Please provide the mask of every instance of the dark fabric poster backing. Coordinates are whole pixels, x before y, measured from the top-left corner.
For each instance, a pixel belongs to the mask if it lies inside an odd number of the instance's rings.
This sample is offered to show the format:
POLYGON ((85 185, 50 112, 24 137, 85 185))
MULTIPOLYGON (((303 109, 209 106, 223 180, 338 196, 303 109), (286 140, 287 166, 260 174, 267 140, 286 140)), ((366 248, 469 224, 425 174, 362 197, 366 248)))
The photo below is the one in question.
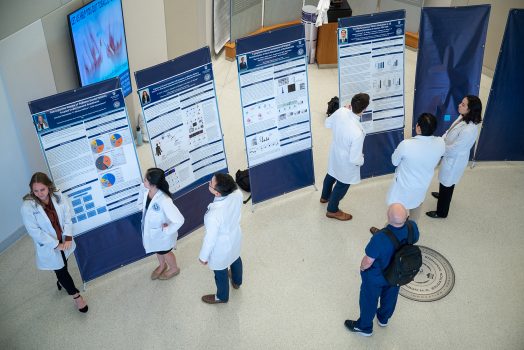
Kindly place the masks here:
POLYGON ((504 36, 492 84, 491 90, 484 115, 484 119, 475 155, 475 160, 484 161, 498 161, 502 160, 517 161, 524 161, 524 119, 522 115, 524 108, 524 71, 521 66, 524 61, 524 9, 511 9, 509 13, 504 36))
POLYGON ((438 123, 435 135, 441 137, 458 116, 458 105, 466 95, 478 95, 480 87, 480 82, 487 29, 490 11, 490 5, 472 6, 445 8, 432 8, 426 7, 422 9, 419 34, 419 43, 416 72, 413 116, 412 135, 415 135, 416 122, 420 114, 426 112, 434 114, 437 118, 438 123))

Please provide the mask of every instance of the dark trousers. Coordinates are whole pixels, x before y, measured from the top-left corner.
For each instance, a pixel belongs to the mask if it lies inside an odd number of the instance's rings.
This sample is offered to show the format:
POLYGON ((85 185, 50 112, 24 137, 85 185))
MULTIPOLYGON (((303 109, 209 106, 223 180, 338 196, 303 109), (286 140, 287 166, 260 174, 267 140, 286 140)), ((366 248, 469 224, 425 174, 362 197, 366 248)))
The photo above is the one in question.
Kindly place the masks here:
POLYGON ((455 185, 450 186, 452 187, 447 187, 441 184, 440 183, 439 190, 439 196, 437 204, 437 215, 444 218, 448 216, 449 209, 455 185))
POLYGON ((357 321, 357 327, 363 331, 370 332, 373 330, 373 320, 376 314, 379 321, 383 324, 387 324, 389 319, 393 315, 396 305, 399 292, 399 287, 389 285, 383 277, 373 278, 368 278, 362 274, 371 273, 371 271, 365 271, 361 273, 362 279, 359 302, 360 308, 360 317, 357 321), (380 299, 380 307, 377 306, 380 299))
POLYGON ((65 255, 63 251, 61 251, 62 258, 64 262, 64 267, 58 270, 54 270, 55 273, 58 281, 61 286, 66 290, 69 295, 73 295, 80 292, 79 291, 76 287, 73 280, 67 269, 67 261, 65 257, 65 255))
MULTIPOLYGON (((217 290, 216 297, 223 301, 228 301, 229 297, 229 283, 228 268, 221 270, 214 270, 215 279, 217 290)), ((230 267, 231 271, 231 278, 233 283, 240 286, 242 283, 243 268, 240 256, 230 267)))
POLYGON ((339 211, 339 202, 343 199, 347 192, 351 184, 346 184, 339 181, 327 173, 323 183, 323 187, 321 197, 329 201, 326 211, 334 213, 339 211))

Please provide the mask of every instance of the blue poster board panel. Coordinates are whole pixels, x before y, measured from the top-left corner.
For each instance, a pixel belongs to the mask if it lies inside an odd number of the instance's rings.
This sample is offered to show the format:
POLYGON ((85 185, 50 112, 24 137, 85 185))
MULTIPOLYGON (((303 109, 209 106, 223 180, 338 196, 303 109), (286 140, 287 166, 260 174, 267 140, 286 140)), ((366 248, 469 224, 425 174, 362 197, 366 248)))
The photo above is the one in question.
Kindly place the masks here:
POLYGON ((175 204, 183 216, 185 221, 182 227, 178 231, 178 239, 182 238, 203 225, 203 218, 207 210, 208 205, 213 201, 214 197, 209 191, 208 184, 207 182, 212 178, 212 174, 204 185, 203 184, 197 187, 190 192, 174 199, 175 204))
POLYGON ((116 165, 115 170, 128 172, 129 176, 120 186, 120 191, 126 193, 116 200, 112 200, 114 193, 105 193, 104 189, 112 186, 108 174, 115 181, 115 175, 109 172, 92 174, 94 168, 102 171, 99 163, 85 154, 97 154, 102 151, 93 147, 89 139, 103 139, 114 148, 118 147, 136 155, 124 101, 118 79, 114 78, 101 82, 29 102, 30 112, 44 115, 48 123, 45 128, 37 129, 38 134, 50 174, 57 185, 70 200, 76 215, 72 219, 77 248, 75 255, 83 281, 89 281, 106 273, 145 257, 141 236, 141 213, 137 213, 135 203, 138 195, 140 179, 140 171, 137 159, 127 158, 127 162, 120 168, 116 165), (76 161, 76 168, 60 169, 54 159, 50 164, 47 152, 56 152, 57 149, 70 159, 71 164, 76 161), (103 120, 105 129, 97 130, 99 120, 103 120), (112 137, 119 136, 114 143, 110 143, 109 132, 112 137), (80 155, 83 157, 82 162, 73 158, 80 155), (118 129, 118 134, 111 134, 118 129), (75 131, 68 135, 69 130, 75 131), (121 142, 127 136, 127 141, 121 142))
POLYGON ((416 121, 421 113, 428 112, 434 114, 437 118, 438 124, 435 136, 441 136, 458 116, 458 106, 465 95, 479 95, 480 82, 486 36, 490 10, 490 5, 472 6, 445 8, 422 8, 419 35, 419 45, 416 72, 412 134, 415 135, 416 121))
MULTIPOLYGON (((147 89, 148 93, 147 102, 142 101, 142 108, 149 134, 153 153, 155 153, 153 145, 165 137, 169 140, 176 140, 180 137, 188 137, 184 130, 190 123, 190 118, 184 110, 190 110, 196 105, 211 101, 216 106, 217 133, 217 137, 202 144, 198 140, 189 152, 204 153, 198 158, 181 158, 181 162, 174 165, 169 160, 163 164, 161 159, 157 154, 154 158, 156 166, 162 168, 171 187, 175 204, 184 217, 185 223, 179 230, 179 239, 203 225, 203 218, 209 203, 213 201, 213 196, 209 191, 207 183, 211 180, 214 172, 228 173, 222 136, 222 130, 216 100, 216 93, 209 47, 203 47, 166 62, 135 72, 135 77, 139 94, 141 89, 147 89), (175 178, 177 172, 184 171, 184 166, 194 172, 196 180, 192 182, 187 181, 177 187, 171 186, 170 177, 175 178), (215 145, 221 144, 221 150, 217 151, 215 145), (186 167, 190 161, 194 162, 190 167, 186 167), (154 129, 156 134, 150 132, 154 129)), ((193 136, 203 135, 200 129, 196 131, 193 136)), ((209 109, 206 114, 207 119, 211 119, 209 109)))
POLYGON ((252 204, 258 203, 295 190, 314 184, 315 180, 314 175, 312 149, 308 149, 303 151, 288 155, 253 167, 249 169, 250 181, 251 184, 256 183, 256 186, 251 185, 252 204))
POLYGON ((398 145, 404 138, 404 133, 403 129, 392 131, 386 133, 372 134, 365 137, 363 148, 364 158, 364 164, 361 168, 361 179, 393 173, 396 170, 391 161, 392 154, 398 145))
POLYGON ((524 9, 512 9, 509 13, 503 41, 496 68, 489 98, 484 116, 484 120, 476 152, 475 159, 483 161, 495 161, 499 160, 520 161, 524 160, 524 119, 522 115, 524 108, 524 69, 521 68, 524 61, 524 9))
POLYGON ((246 150, 248 157, 252 203, 258 203, 294 190, 314 184, 314 171, 312 151, 309 99, 307 80, 307 63, 305 53, 305 37, 303 24, 288 27, 236 40, 237 67, 239 72, 239 84, 241 91, 241 100, 246 150), (255 123, 252 118, 253 113, 260 113, 258 118, 266 118, 264 125, 255 123), (264 141, 273 145, 278 142, 278 149, 273 148, 271 153, 265 150, 264 141), (278 82, 279 86, 275 87, 273 82, 278 82), (263 79, 258 74, 266 74, 263 79), (283 99, 283 95, 287 96, 288 100, 283 99))
POLYGON ((142 213, 140 212, 96 228, 85 234, 75 237, 76 246, 75 255, 82 279, 85 282, 92 280, 107 273, 141 259, 146 256, 142 243, 141 224, 142 213))

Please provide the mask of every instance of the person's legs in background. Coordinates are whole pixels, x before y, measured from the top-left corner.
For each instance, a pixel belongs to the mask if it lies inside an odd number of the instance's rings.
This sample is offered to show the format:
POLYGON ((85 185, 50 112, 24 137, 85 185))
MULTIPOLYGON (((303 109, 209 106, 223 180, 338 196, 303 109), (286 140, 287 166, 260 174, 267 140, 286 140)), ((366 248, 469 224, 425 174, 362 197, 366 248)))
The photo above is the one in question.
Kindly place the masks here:
POLYGON ((228 268, 221 270, 214 270, 215 281, 216 283, 217 289, 216 296, 220 301, 227 302, 229 298, 229 281, 227 269, 228 268))
POLYGON ((345 184, 337 180, 330 197, 327 209, 328 212, 335 213, 339 211, 339 202, 343 199, 347 192, 350 186, 349 184, 345 184))
POLYGON ((237 289, 241 286, 242 282, 243 272, 243 266, 241 258, 239 256, 238 260, 237 258, 230 267, 231 271, 231 280, 233 288, 237 289))
POLYGON ((449 209, 455 185, 453 185, 449 187, 443 186, 445 185, 440 184, 439 189, 439 196, 437 204, 437 215, 440 217, 444 218, 448 216, 449 209))
POLYGON ((323 187, 320 202, 325 203, 329 201, 333 188, 333 186, 336 180, 335 178, 328 174, 327 173, 323 182, 323 187))

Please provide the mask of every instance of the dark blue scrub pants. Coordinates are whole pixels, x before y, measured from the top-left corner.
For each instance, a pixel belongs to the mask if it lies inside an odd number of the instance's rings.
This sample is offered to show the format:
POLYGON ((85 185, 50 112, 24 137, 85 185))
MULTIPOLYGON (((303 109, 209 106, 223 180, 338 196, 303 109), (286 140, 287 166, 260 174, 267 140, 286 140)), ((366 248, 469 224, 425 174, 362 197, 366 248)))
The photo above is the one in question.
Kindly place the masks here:
POLYGON ((321 198, 329 200, 327 211, 330 212, 335 213, 339 211, 339 202, 343 199, 347 192, 351 184, 346 184, 339 181, 327 173, 323 183, 323 187, 322 191, 321 198), (336 185, 333 187, 334 183, 336 185))
MULTIPOLYGON (((223 301, 228 301, 229 297, 229 283, 228 268, 221 270, 214 270, 215 279, 217 290, 216 297, 223 301)), ((233 283, 240 286, 242 283, 242 276, 243 272, 242 261, 240 257, 234 261, 230 267, 231 271, 231 277, 233 283)))
POLYGON ((360 317, 357 321, 356 327, 365 332, 372 332, 373 328, 373 320, 376 315, 381 324, 387 324, 389 319, 393 314, 398 299, 399 287, 389 285, 382 275, 377 275, 380 271, 372 271, 370 270, 361 272, 362 283, 361 285, 359 302, 360 308, 360 317), (377 307, 380 298, 380 308, 377 307))

